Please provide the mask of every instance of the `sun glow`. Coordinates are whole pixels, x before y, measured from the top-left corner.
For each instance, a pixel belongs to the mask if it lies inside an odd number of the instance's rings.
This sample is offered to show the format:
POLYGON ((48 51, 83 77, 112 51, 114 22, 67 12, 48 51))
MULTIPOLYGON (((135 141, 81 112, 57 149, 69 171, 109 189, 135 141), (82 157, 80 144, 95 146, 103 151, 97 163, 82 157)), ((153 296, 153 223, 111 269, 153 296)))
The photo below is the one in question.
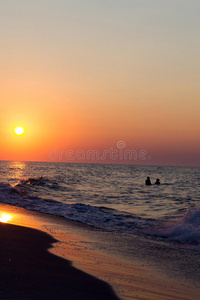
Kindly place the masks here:
POLYGON ((12 219, 13 217, 10 215, 5 213, 1 213, 0 216, 0 222, 6 223, 12 219))
POLYGON ((14 130, 15 134, 18 135, 22 135, 24 133, 24 129, 21 127, 16 127, 14 130))

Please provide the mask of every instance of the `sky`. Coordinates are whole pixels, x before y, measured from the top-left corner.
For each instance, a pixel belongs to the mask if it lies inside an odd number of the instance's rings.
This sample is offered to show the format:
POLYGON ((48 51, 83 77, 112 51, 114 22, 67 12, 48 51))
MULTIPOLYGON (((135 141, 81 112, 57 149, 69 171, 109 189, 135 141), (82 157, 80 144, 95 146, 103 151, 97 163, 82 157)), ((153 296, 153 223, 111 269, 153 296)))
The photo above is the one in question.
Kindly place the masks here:
POLYGON ((0 160, 33 161, 91 162, 106 163, 123 163, 141 165, 200 166, 200 91, 199 87, 200 77, 200 2, 196 0, 100 0, 33 0, 0 0, 0 160), (22 126, 26 132, 21 136, 14 135, 14 128, 18 126, 22 126))

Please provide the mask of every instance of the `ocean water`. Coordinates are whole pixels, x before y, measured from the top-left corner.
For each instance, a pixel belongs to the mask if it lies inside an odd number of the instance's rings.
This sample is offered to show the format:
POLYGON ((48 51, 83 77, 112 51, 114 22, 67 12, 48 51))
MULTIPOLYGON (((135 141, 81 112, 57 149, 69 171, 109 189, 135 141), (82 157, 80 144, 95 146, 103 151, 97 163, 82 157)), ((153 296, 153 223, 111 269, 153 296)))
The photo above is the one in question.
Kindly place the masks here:
POLYGON ((28 162, 12 162, 0 161, 0 202, 24 208, 30 210, 58 216, 84 223, 102 232, 124 233, 130 236, 136 234, 146 236, 150 239, 160 238, 167 243, 176 243, 188 249, 200 250, 200 168, 142 166, 120 165, 80 164, 56 163, 28 162), (149 175, 153 184, 159 178, 162 185, 145 186, 145 180, 149 175))

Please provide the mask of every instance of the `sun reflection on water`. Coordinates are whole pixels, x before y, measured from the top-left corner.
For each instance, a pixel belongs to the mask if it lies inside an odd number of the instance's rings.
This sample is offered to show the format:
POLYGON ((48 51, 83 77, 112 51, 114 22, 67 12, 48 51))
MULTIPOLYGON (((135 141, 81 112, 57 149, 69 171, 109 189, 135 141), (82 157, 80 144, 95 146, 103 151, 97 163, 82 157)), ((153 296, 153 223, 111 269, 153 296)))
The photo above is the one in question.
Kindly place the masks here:
POLYGON ((8 163, 8 173, 9 177, 12 181, 12 184, 17 184, 20 179, 24 176, 24 171, 26 167, 26 163, 24 162, 19 162, 15 161, 17 162, 12 162, 8 163))
POLYGON ((0 222, 7 223, 8 222, 13 218, 12 215, 4 213, 1 213, 0 216, 0 222))

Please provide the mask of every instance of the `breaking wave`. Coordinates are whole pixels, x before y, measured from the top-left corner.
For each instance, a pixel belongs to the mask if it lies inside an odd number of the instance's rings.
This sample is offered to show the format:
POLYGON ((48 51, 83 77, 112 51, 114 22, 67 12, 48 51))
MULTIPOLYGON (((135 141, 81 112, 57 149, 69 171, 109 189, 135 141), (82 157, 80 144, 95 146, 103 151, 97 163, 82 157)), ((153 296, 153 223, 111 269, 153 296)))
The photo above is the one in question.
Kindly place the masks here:
POLYGON ((200 247, 200 206, 198 207, 188 209, 183 218, 169 225, 169 223, 165 224, 165 228, 158 233, 158 235, 167 238, 171 241, 180 243, 181 244, 200 247))

